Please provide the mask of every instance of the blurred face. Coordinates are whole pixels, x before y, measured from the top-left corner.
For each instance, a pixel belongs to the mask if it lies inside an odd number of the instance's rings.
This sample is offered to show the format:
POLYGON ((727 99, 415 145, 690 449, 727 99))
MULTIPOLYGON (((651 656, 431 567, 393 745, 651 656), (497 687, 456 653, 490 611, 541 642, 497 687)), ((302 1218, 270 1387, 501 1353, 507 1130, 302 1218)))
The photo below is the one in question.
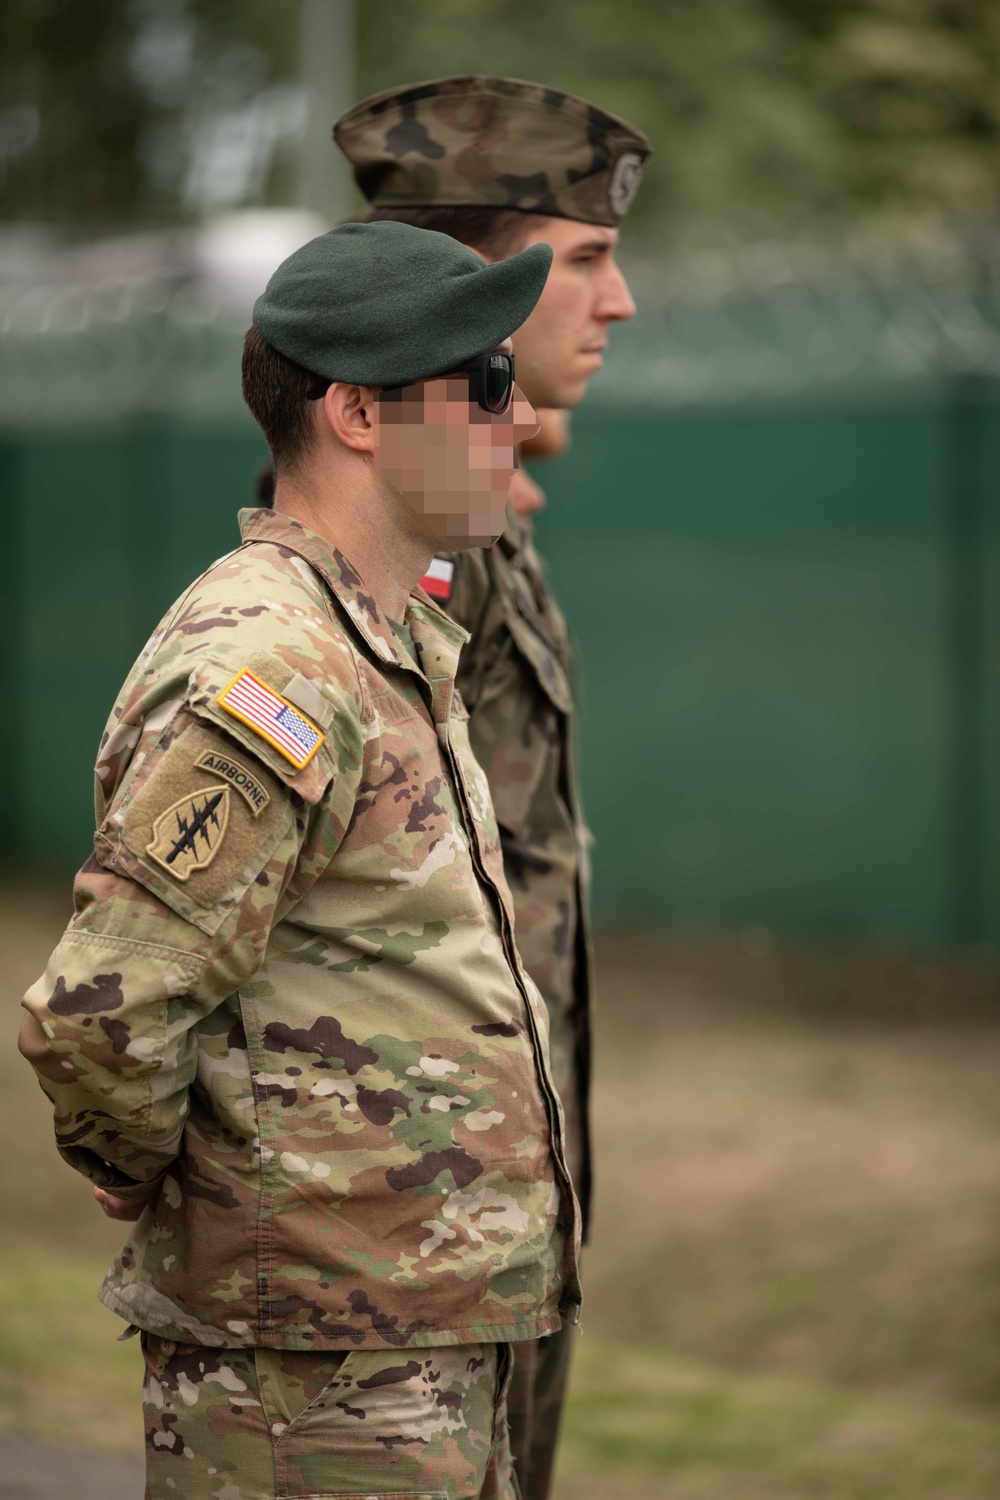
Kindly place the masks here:
POLYGON ((521 467, 513 475, 508 494, 508 501, 515 514, 522 520, 528 521, 543 508, 546 502, 545 493, 535 479, 521 467))
POLYGON ((379 394, 375 402, 375 456, 381 476, 391 486, 433 539, 434 546, 457 549, 491 545, 505 528, 508 490, 516 467, 515 446, 538 429, 533 409, 516 387, 509 409, 500 416, 487 412, 471 399, 469 379, 464 375, 448 375, 379 394))
MULTIPOLYGON (((543 408, 536 412, 538 427, 536 434, 520 445, 519 458, 522 465, 525 460, 555 458, 565 452, 569 445, 569 421, 565 411, 543 408)), ((529 520, 543 508, 546 502, 545 493, 533 476, 520 466, 513 475, 508 496, 511 507, 522 520, 529 520)))
POLYGON ((553 217, 533 226, 519 249, 540 241, 553 246, 553 264, 538 304, 513 339, 518 365, 518 381, 533 406, 567 409, 576 406, 585 395, 588 381, 600 367, 612 324, 632 318, 636 308, 615 257, 619 235, 615 229, 553 217))

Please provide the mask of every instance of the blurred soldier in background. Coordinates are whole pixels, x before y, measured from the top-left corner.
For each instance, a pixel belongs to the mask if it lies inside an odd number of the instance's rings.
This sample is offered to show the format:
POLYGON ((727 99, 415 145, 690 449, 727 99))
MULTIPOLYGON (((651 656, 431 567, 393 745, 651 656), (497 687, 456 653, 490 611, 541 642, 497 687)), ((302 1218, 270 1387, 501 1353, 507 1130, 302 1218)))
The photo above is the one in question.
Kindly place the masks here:
MULTIPOLYGON (((611 323, 632 318, 635 306, 615 258, 619 225, 631 204, 651 148, 635 127, 581 99, 537 84, 490 77, 454 77, 379 94, 354 107, 336 123, 333 138, 352 164, 357 185, 374 208, 370 218, 395 220, 448 233, 495 263, 541 241, 553 246, 553 267, 538 305, 514 337, 518 383, 537 411, 548 411, 530 456, 554 456, 568 445, 565 411, 579 403, 601 362, 611 323)), ((511 485, 508 529, 492 548, 436 557, 423 584, 472 635, 461 656, 458 685, 469 711, 473 750, 487 773, 500 826, 505 868, 514 899, 518 948, 549 1007, 553 1072, 566 1115, 570 1165, 586 1216, 591 1176, 588 1118, 591 966, 587 912, 587 844, 573 764, 573 705, 567 632, 532 541, 530 516, 545 500, 532 478, 518 470, 511 485)), ((570 1329, 517 1347, 508 1408, 515 1464, 525 1500, 543 1500, 548 1493, 569 1365, 570 1329)))
MULTIPOLYGON (((535 436, 520 445, 519 456, 521 460, 557 458, 568 449, 570 442, 568 414, 564 411, 552 409, 541 409, 536 413, 539 423, 539 429, 535 436)), ((516 516, 526 523, 545 506, 546 496, 541 487, 523 467, 519 467, 513 476, 508 497, 511 508, 516 516)))

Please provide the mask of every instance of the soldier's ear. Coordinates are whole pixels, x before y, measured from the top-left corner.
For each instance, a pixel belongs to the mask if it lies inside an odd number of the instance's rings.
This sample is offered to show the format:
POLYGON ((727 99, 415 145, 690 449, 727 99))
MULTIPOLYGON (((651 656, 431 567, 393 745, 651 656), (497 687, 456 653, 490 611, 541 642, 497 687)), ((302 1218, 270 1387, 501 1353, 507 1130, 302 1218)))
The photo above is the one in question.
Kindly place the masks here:
POLYGON ((344 446, 360 453, 373 453, 375 444, 375 391, 370 387, 334 381, 328 389, 323 400, 323 419, 332 433, 344 446))

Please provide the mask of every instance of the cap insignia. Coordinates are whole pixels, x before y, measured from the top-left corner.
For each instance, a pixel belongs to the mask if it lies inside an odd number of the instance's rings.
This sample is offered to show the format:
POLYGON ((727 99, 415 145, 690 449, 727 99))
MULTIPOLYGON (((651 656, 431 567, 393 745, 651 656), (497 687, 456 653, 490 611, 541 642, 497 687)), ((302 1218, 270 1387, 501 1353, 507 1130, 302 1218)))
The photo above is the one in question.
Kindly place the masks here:
POLYGON ((609 201, 613 213, 621 219, 627 214, 640 184, 644 168, 644 159, 636 153, 628 152, 621 155, 615 163, 608 191, 609 201))

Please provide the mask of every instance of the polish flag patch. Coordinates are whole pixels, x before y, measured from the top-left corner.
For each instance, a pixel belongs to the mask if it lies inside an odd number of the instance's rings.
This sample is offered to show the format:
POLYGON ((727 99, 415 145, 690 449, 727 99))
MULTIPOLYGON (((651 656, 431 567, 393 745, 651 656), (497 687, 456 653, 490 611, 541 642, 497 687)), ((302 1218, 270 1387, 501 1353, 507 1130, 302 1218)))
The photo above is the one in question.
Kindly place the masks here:
POLYGON ((454 563, 446 558, 434 557, 426 573, 419 581, 419 585, 429 596, 445 603, 450 598, 454 569, 454 563))

